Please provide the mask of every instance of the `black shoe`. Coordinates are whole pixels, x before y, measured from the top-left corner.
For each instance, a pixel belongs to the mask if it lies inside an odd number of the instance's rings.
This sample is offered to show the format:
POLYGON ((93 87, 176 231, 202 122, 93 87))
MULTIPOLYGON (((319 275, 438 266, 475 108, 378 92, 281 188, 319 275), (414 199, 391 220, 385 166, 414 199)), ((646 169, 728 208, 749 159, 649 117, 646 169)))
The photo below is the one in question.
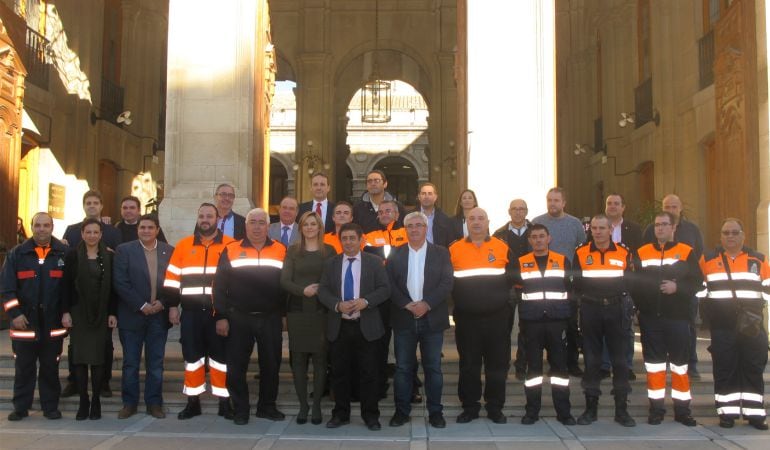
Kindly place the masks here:
POLYGON ((758 430, 762 430, 763 431, 768 430, 768 425, 765 419, 766 418, 760 418, 758 419, 749 419, 749 424, 753 427, 758 430))
POLYGON ((410 401, 413 404, 417 404, 422 403, 423 399, 422 395, 416 390, 415 390, 412 395, 412 397, 410 401))
POLYGON ((600 369, 600 379, 607 379, 611 377, 611 371, 607 369, 600 369))
POLYGON ((410 421, 410 417, 399 412, 396 412, 392 417, 389 422, 389 426, 392 427, 399 427, 409 422, 410 421))
POLYGON ((688 415, 675 416, 675 421, 680 423, 686 426, 691 427, 698 425, 696 421, 690 414, 686 414, 688 415))
POLYGON ((371 431, 377 431, 381 430, 381 426, 380 422, 376 419, 372 419, 374 420, 367 421, 366 424, 367 428, 371 431))
POLYGON ((8 421, 19 421, 25 418, 29 415, 28 411, 12 411, 8 416, 8 421))
POLYGON ((652 413, 650 414, 649 414, 647 422, 651 425, 660 425, 662 422, 664 417, 662 414, 652 413))
POLYGON ((480 417, 479 416, 478 412, 474 413, 468 411, 464 411, 458 415, 456 421, 456 422, 461 424, 468 423, 480 417))
POLYGON ((350 423, 349 419, 343 419, 337 416, 333 416, 326 424, 326 428, 334 429, 350 423))
POLYGON ((635 427, 636 423, 634 419, 625 411, 617 411, 614 418, 614 421, 625 427, 635 427))
POLYGON ((689 379, 694 380, 701 380, 701 375, 697 369, 693 367, 692 367, 688 369, 688 375, 689 379))
POLYGON ((538 421, 539 417, 527 414, 521 418, 521 424, 526 425, 531 425, 538 421))
POLYGON ((89 420, 97 420, 101 419, 101 406, 100 399, 97 395, 92 400, 90 407, 89 420))
POLYGON ((178 413, 178 420, 186 420, 196 416, 201 415, 201 410, 200 401, 197 396, 190 396, 184 409, 178 413))
POLYGON ((60 411, 58 410, 54 410, 52 411, 44 412, 44 417, 50 420, 54 420, 61 419, 62 415, 60 411))
POLYGON ((438 412, 440 413, 434 413, 429 415, 429 424, 433 427, 442 429, 446 427, 446 422, 444 418, 442 413, 438 412))
POLYGON ((568 371, 569 375, 576 377, 582 377, 584 374, 584 372, 579 366, 575 365, 570 367, 569 366, 568 371))
POLYGON ((304 408, 302 405, 300 408, 295 419, 296 423, 302 425, 307 423, 308 413, 308 408, 305 404, 304 408))
POLYGON ((100 397, 102 397, 109 398, 113 396, 113 392, 110 387, 108 382, 105 382, 102 386, 100 392, 100 397))
POLYGON ((218 416, 222 417, 227 420, 234 420, 234 412, 229 398, 220 398, 219 402, 218 411, 218 416))
POLYGON ((633 381, 637 380, 637 376, 633 371, 629 369, 628 374, 628 379, 629 381, 633 381))
POLYGON ((285 419, 285 414, 279 411, 274 407, 270 408, 261 410, 258 409, 255 414, 256 418, 263 418, 274 421, 281 421, 285 419))
POLYGON ((720 416, 719 422, 719 426, 722 428, 733 428, 735 420, 733 418, 727 417, 722 417, 720 416))
POLYGON ((500 411, 495 411, 491 412, 488 412, 487 416, 489 420, 496 424, 503 424, 507 423, 507 419, 505 415, 500 411))
POLYGON ((568 426, 572 426, 576 425, 576 421, 574 417, 570 415, 571 416, 563 417, 557 417, 557 420, 563 425, 568 426))
POLYGON ((318 425, 322 423, 322 416, 318 416, 318 417, 313 416, 312 418, 311 416, 311 424, 316 425, 318 425))
POLYGON ((80 421, 88 419, 89 416, 90 404, 89 400, 87 399, 81 399, 79 405, 75 418, 76 421, 80 421))
POLYGON ((249 420, 249 416, 235 416, 233 420, 234 425, 244 425, 248 424, 249 420))

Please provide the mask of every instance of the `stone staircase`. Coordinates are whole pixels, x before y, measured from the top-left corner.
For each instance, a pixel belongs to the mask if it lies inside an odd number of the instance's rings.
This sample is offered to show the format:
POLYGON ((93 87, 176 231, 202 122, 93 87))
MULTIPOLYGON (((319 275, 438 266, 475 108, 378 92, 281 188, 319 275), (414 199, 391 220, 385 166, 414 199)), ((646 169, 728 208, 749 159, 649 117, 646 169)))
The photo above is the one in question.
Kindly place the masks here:
MULTIPOLYGON (((183 408, 187 398, 181 393, 183 381, 184 366, 179 341, 179 328, 171 328, 166 346, 164 381, 164 405, 170 413, 174 414, 183 408)), ((698 350, 700 362, 698 367, 703 379, 691 381, 693 416, 715 416, 710 354, 706 350, 709 342, 707 330, 699 336, 698 350)), ((450 420, 462 410, 457 395, 458 361, 453 327, 445 333, 443 366, 444 378, 443 402, 446 415, 450 420)), ((14 364, 10 341, 5 330, 0 336, 0 409, 10 410, 11 405, 14 370, 14 364)), ((641 421, 647 414, 646 383, 639 339, 637 334, 634 368, 638 380, 632 382, 632 392, 630 396, 630 413, 641 421)), ((283 361, 281 367, 278 403, 279 409, 288 414, 295 414, 299 407, 288 362, 288 339, 284 333, 283 361)), ((111 385, 115 396, 101 400, 103 410, 109 413, 118 411, 122 406, 120 392, 122 349, 116 331, 114 335, 115 355, 111 385)), ((525 400, 523 382, 516 380, 512 368, 508 378, 505 413, 518 417, 523 416, 525 400)), ((574 416, 583 411, 584 401, 579 378, 571 377, 571 396, 574 416)), ((610 417, 613 413, 613 402, 610 396, 611 380, 607 379, 602 382, 603 397, 600 401, 600 415, 610 417)), ((257 366, 255 353, 252 357, 248 378, 253 410, 258 389, 258 381, 253 378, 257 366)), ((547 417, 555 416, 550 397, 550 386, 546 383, 543 388, 543 408, 540 415, 547 417)), ((390 386, 389 397, 380 402, 380 409, 383 417, 388 418, 395 412, 390 386)), ((201 398, 205 413, 216 414, 217 400, 209 394, 204 394, 201 398)), ((77 409, 79 399, 75 397, 61 399, 60 407, 61 411, 73 411, 77 409)), ((427 415, 424 402, 413 406, 412 416, 427 415)), ((63 385, 66 377, 66 355, 62 355, 60 370, 63 385)), ((328 398, 324 398, 323 407, 325 416, 329 414, 333 404, 328 398)), ((667 396, 667 410, 673 413, 669 394, 667 396)), ((358 407, 354 404, 353 409, 354 415, 358 407)), ((766 380, 766 391, 770 385, 766 380)), ((512 354, 516 353, 513 343, 512 354)), ((40 407, 36 400, 35 408, 40 407)), ((144 406, 140 403, 140 412, 144 406)))

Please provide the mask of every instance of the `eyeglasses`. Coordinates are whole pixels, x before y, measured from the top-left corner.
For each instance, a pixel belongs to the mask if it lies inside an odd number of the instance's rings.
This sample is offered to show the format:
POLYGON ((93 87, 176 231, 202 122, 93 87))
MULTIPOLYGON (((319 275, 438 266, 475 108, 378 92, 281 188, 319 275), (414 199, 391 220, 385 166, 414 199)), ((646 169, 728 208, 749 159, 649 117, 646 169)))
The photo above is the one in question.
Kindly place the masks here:
POLYGON ((414 223, 406 225, 406 228, 409 229, 417 229, 426 227, 426 225, 420 222, 416 223, 414 223))
POLYGON ((219 192, 221 193, 217 193, 216 195, 222 198, 234 199, 235 198, 235 194, 233 193, 229 193, 219 192))
POLYGON ((722 230, 721 233, 724 236, 737 236, 741 234, 743 232, 740 230, 722 230))
POLYGON ((383 182, 384 181, 380 178, 376 178, 378 179, 368 179, 365 181, 369 184, 375 184, 383 182))
POLYGON ((667 223, 656 223, 655 222, 654 227, 658 228, 667 227, 665 226, 670 226, 673 224, 665 222, 667 223))
POLYGON ((520 212, 521 211, 526 211, 529 209, 522 207, 511 207, 513 208, 509 208, 509 210, 514 211, 520 212))

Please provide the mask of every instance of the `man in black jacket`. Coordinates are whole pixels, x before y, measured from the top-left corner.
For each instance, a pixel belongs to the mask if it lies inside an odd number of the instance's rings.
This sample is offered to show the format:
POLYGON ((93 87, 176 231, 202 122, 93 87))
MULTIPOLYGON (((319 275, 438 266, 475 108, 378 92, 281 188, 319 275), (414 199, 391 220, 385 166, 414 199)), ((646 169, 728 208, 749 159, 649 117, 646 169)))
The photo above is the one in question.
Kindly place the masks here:
POLYGON ((242 216, 232 211, 233 204, 236 197, 235 192, 235 187, 227 183, 222 183, 215 189, 214 202, 219 215, 217 221, 217 226, 222 233, 237 240, 244 238, 246 233, 245 228, 245 218, 242 216))
POLYGON ((448 247, 454 239, 452 223, 449 217, 439 208, 435 205, 438 199, 438 192, 436 187, 433 183, 426 182, 421 185, 417 199, 420 205, 420 211, 426 216, 428 221, 427 234, 427 242, 444 247, 448 247))
POLYGON ((333 221, 333 214, 335 203, 328 200, 328 194, 330 190, 330 186, 328 176, 322 172, 318 172, 312 175, 310 188, 313 196, 313 201, 300 203, 296 219, 297 223, 301 217, 305 212, 312 211, 318 213, 322 220, 324 225, 324 233, 335 232, 335 225, 333 221))
POLYGON ((411 212, 404 220, 409 244, 396 248, 390 255, 386 265, 391 285, 391 323, 394 333, 394 346, 397 366, 394 381, 396 411, 390 422, 390 426, 401 426, 409 421, 413 386, 413 378, 416 367, 416 350, 419 342, 425 377, 425 388, 430 425, 436 428, 444 428, 446 424, 443 417, 441 399, 443 380, 441 369, 441 354, 444 330, 449 328, 447 300, 453 285, 453 270, 448 252, 446 248, 427 242, 428 217, 420 212, 411 212))
POLYGON ((353 214, 353 222, 359 224, 365 234, 380 228, 378 217, 378 212, 380 203, 386 200, 393 201, 397 203, 399 213, 398 215, 399 219, 397 225, 399 227, 403 224, 402 220, 405 215, 405 211, 402 205, 396 201, 395 197, 386 190, 388 184, 386 175, 380 170, 375 169, 369 172, 366 179, 367 192, 364 193, 359 201, 354 205, 353 214))

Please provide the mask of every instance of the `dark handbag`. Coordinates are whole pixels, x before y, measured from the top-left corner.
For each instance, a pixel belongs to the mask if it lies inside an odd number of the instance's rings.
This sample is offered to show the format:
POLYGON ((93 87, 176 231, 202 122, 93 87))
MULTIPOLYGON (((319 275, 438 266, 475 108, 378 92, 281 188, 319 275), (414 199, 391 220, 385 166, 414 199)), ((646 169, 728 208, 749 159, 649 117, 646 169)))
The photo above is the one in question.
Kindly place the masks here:
MULTIPOLYGON (((764 331, 764 318, 763 314, 751 310, 742 305, 736 296, 735 292, 731 287, 731 292, 738 309, 736 320, 736 331, 738 334, 748 338, 754 338, 764 331)), ((730 281, 732 281, 732 277, 728 262, 726 257, 723 252, 722 257, 724 267, 730 281)))

